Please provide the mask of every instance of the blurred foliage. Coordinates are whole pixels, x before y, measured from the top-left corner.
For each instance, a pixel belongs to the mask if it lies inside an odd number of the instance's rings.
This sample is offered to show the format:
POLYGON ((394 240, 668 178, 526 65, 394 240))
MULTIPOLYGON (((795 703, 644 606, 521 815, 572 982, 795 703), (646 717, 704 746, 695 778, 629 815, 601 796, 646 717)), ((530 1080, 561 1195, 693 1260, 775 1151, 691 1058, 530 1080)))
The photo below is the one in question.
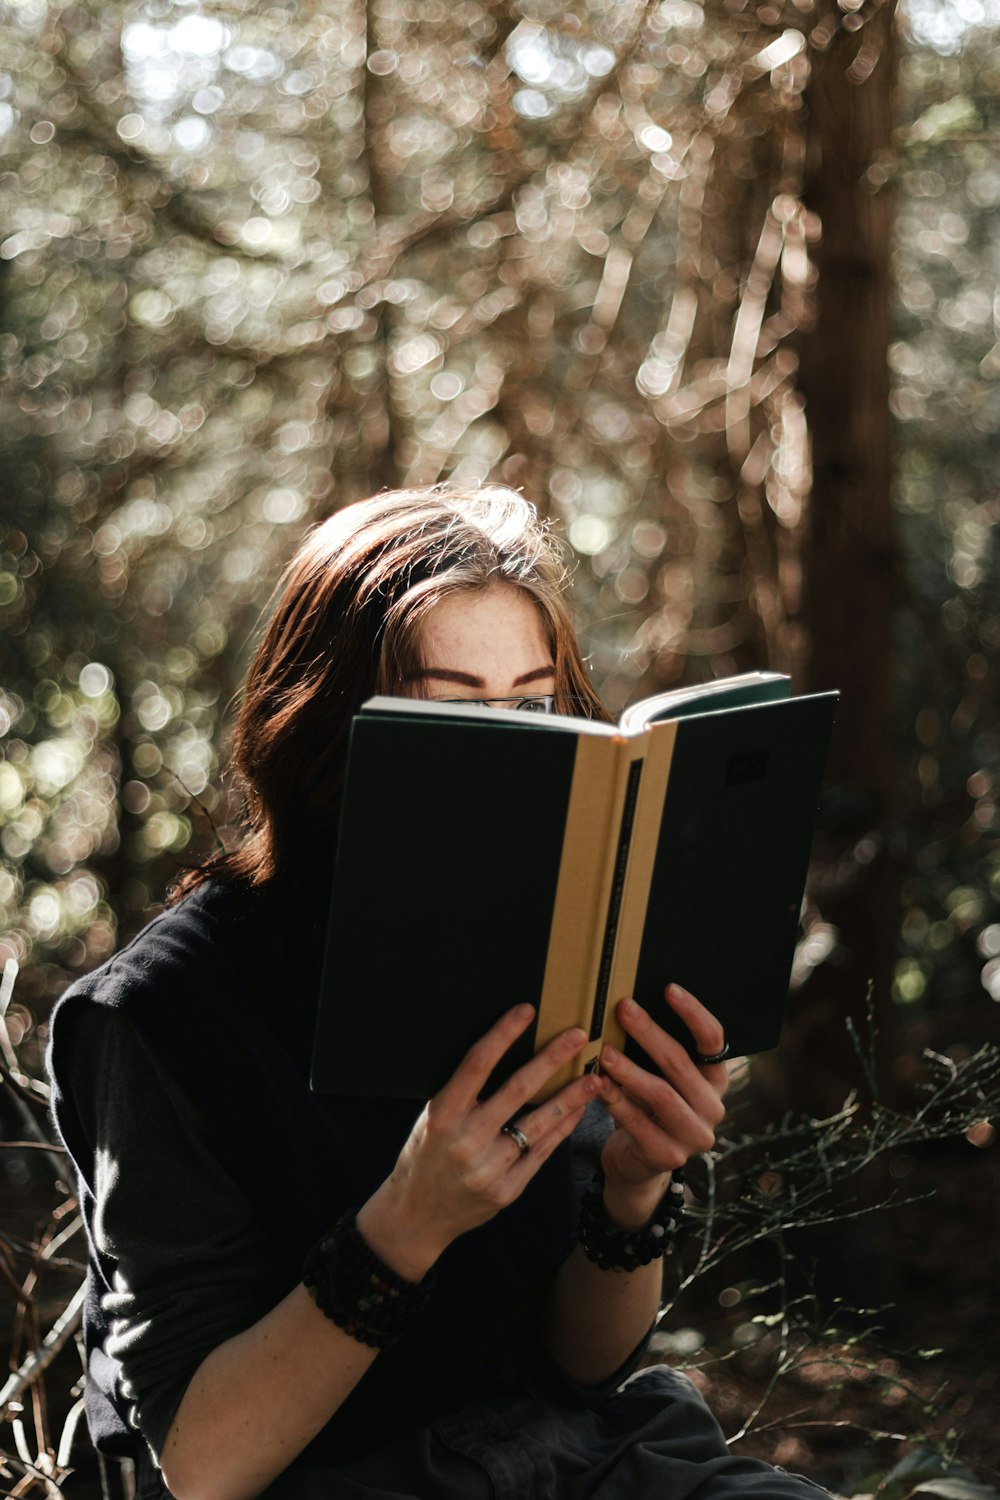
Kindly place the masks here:
POLYGON ((890 352, 895 382, 893 409, 899 425, 896 506, 910 592, 900 623, 902 742, 911 807, 901 844, 906 851, 901 956, 896 972, 895 998, 903 1007, 936 1013, 938 1035, 973 1041, 987 1028, 985 998, 1000 1002, 1000 843, 997 814, 1000 779, 997 649, 1000 644, 1000 554, 995 543, 1000 512, 1000 461, 995 440, 1000 423, 1000 241, 1000 7, 919 4, 910 9, 914 38, 903 63, 899 124, 898 336, 890 352), (993 22, 967 29, 962 19, 993 22))
MULTIPOLYGON (((879 11, 879 0, 690 0, 526 6, 433 0, 261 7, 179 0, 103 4, 0 0, 0 422, 5 490, 0 561, 2 909, 11 1030, 31 1028, 67 976, 105 957, 159 895, 179 859, 233 830, 237 810, 219 777, 219 737, 257 610, 306 524, 381 485, 495 477, 521 487, 557 520, 577 561, 576 595, 597 681, 613 708, 635 691, 759 664, 799 671, 805 644, 797 621, 801 548, 810 480, 808 432, 793 343, 809 322, 817 221, 801 205, 804 100, 813 56, 879 11)), ((1000 997, 1000 857, 995 838, 995 581, 996 265, 998 20, 986 3, 913 0, 899 114, 899 336, 893 350, 900 438, 898 508, 912 592, 902 624, 901 777, 914 787, 913 815, 897 836, 913 855, 896 997, 910 1008, 982 983, 1000 997)))
POLYGON ((26 1000, 111 951, 118 922, 142 911, 206 817, 231 820, 216 785, 216 741, 242 647, 269 581, 308 521, 383 484, 503 476, 558 514, 583 565, 578 581, 600 675, 619 698, 655 658, 663 681, 677 677, 691 652, 719 662, 755 632, 742 581, 715 577, 733 532, 715 462, 728 383, 713 324, 739 326, 745 380, 756 379, 754 426, 787 430, 785 468, 767 465, 775 525, 796 525, 806 480, 804 426, 782 343, 802 311, 806 224, 792 195, 769 199, 782 128, 806 78, 804 35, 771 21, 715 25, 698 4, 542 9, 530 20, 502 7, 386 4, 309 10, 29 4, 2 7, 2 246, 3 424, 7 481, 3 573, 5 759, 0 770, 9 958, 28 964, 26 1000), (714 174, 716 156, 736 172, 764 227, 766 275, 740 294, 755 247, 741 242, 714 174), (763 361, 753 354, 778 261, 786 268, 763 361), (760 128, 735 131, 737 107, 752 93, 760 128), (703 244, 709 217, 726 247, 726 262, 703 244))

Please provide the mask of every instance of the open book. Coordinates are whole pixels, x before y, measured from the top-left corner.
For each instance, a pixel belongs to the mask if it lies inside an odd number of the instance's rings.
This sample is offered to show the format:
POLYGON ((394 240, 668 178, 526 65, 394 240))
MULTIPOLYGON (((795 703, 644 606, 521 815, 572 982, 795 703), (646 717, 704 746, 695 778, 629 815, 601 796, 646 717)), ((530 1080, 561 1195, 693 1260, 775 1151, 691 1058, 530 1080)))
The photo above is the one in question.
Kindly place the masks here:
POLYGON ((537 1009, 535 1024, 504 1059, 506 1075, 560 1030, 582 1024, 590 1040, 571 1072, 593 1068, 604 1041, 623 1046, 614 1004, 630 994, 689 1048, 693 1042, 663 999, 666 984, 680 982, 721 1018, 734 1055, 766 1050, 779 1039, 819 793, 837 698, 835 692, 791 699, 787 677, 755 672, 657 696, 627 708, 619 724, 381 696, 366 703, 352 726, 312 1069, 312 1088, 327 1093, 427 1098, 443 1085, 468 1049, 510 1005, 527 1000, 537 1009))

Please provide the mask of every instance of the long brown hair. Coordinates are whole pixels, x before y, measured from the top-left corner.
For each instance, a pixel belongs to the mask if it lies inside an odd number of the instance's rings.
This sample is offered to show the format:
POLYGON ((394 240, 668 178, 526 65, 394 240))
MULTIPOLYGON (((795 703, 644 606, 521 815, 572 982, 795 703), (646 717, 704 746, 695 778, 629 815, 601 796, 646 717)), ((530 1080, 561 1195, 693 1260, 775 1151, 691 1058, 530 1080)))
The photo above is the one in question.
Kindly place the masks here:
POLYGON ((233 737, 232 768, 243 796, 247 833, 239 848, 186 873, 175 886, 174 899, 210 877, 260 884, 315 868, 317 850, 333 846, 351 721, 362 702, 375 693, 396 693, 407 676, 420 666, 420 624, 435 604, 455 592, 481 590, 501 581, 525 590, 540 610, 555 663, 558 711, 607 718, 589 680, 564 597, 568 576, 558 548, 531 504, 514 491, 494 485, 472 490, 443 485, 386 492, 338 511, 309 534, 283 574, 272 613, 248 673, 233 737))

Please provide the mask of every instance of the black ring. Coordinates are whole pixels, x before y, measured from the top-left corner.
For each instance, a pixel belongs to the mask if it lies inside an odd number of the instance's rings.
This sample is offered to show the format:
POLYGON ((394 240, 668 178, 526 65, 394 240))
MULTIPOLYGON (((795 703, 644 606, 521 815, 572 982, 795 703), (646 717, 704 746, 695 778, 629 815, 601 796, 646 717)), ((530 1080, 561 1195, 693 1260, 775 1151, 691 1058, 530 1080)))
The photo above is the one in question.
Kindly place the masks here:
POLYGON ((523 1157, 531 1151, 531 1143, 523 1132, 514 1124, 506 1124, 501 1128, 501 1133, 509 1137, 517 1147, 523 1157))
POLYGON ((698 1065, 703 1066, 714 1065, 722 1062, 730 1055, 730 1046, 727 1040, 721 1051, 712 1055, 706 1055, 695 1052, 694 1057, 698 1065))

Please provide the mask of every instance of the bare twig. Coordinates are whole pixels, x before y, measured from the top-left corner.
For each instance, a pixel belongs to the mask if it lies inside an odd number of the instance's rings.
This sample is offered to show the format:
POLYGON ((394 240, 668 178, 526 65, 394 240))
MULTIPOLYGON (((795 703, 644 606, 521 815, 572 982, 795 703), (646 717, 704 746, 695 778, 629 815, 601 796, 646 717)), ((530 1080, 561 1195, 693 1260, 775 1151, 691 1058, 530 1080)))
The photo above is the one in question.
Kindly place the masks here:
POLYGON ((8 1410, 46 1369, 75 1331, 81 1320, 87 1284, 82 1283, 76 1290, 65 1309, 37 1349, 31 1352, 16 1371, 12 1373, 0 1392, 0 1407, 8 1410))

